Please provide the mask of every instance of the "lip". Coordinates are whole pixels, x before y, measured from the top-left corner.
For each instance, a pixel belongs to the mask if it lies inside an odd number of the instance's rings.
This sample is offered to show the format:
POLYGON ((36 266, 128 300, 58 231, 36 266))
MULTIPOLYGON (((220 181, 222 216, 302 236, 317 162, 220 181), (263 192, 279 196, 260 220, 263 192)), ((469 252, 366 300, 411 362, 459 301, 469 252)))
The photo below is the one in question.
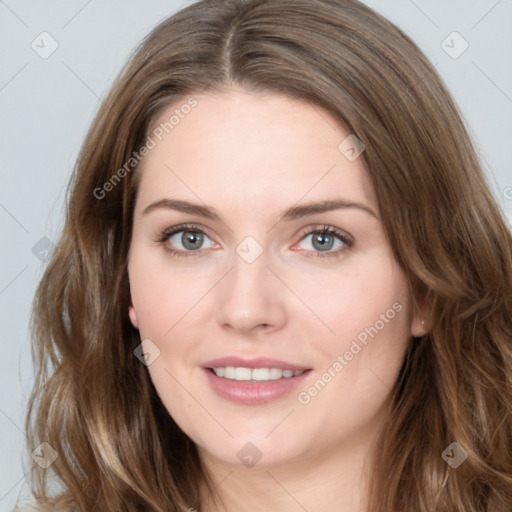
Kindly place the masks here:
POLYGON ((273 401, 285 396, 301 385, 309 376, 312 370, 306 370, 300 375, 288 378, 266 381, 238 381, 217 376, 213 371, 207 368, 202 368, 211 387, 215 393, 221 397, 240 404, 251 405, 262 405, 273 401))
POLYGON ((212 390, 221 397, 240 404, 249 405, 263 405, 286 396, 299 386, 304 385, 304 381, 309 377, 312 369, 304 366, 271 358, 262 357, 250 359, 245 359, 238 357, 227 357, 209 361, 203 365, 202 370, 212 390), (303 370, 302 375, 266 381, 239 381, 217 376, 211 368, 218 367, 226 367, 228 366, 252 368, 279 368, 285 370, 303 370))
POLYGON ((249 358, 245 359, 238 356, 229 356, 212 360, 211 360, 203 364, 203 368, 209 368, 233 366, 234 367, 243 367, 252 369, 259 368, 278 368, 284 370, 309 370, 312 368, 304 366, 268 357, 249 358))

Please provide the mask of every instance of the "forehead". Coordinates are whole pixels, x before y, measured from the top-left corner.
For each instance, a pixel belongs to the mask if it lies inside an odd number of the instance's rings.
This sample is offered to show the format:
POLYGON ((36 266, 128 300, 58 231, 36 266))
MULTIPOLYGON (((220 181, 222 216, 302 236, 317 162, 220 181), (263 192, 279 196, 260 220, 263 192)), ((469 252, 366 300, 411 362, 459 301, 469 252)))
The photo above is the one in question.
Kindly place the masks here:
POLYGON ((150 136, 155 143, 137 171, 141 173, 138 196, 141 204, 167 195, 177 196, 197 202, 198 198, 219 209, 227 203, 248 211, 275 206, 279 209, 302 200, 335 199, 342 198, 365 203, 376 210, 376 203, 370 182, 363 167, 362 159, 349 160, 340 149, 340 144, 350 135, 329 112, 317 106, 282 95, 266 93, 254 93, 236 89, 228 92, 194 94, 177 101, 165 109, 151 127, 150 136), (196 105, 192 108, 183 108, 187 105, 196 105))

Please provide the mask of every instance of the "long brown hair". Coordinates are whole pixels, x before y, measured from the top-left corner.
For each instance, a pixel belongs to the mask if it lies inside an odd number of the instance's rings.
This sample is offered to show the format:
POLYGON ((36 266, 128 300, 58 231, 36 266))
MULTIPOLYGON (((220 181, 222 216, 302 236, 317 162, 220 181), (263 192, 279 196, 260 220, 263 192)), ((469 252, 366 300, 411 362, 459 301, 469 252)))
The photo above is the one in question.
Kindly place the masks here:
POLYGON ((67 211, 62 235, 38 288, 34 304, 33 329, 36 375, 26 420, 30 451, 45 441, 60 455, 47 470, 32 462, 31 475, 34 498, 54 510, 61 505, 81 511, 201 511, 197 483, 206 476, 193 442, 178 428, 158 398, 147 371, 133 353, 141 339, 128 320, 129 286, 126 269, 135 196, 138 150, 147 143, 152 123, 167 105, 205 91, 225 91, 235 84, 255 92, 277 92, 326 109, 366 145, 361 158, 374 187, 387 236, 396 257, 411 283, 415 298, 428 306, 430 331, 424 338, 412 338, 398 379, 392 391, 393 404, 371 464, 371 512, 511 512, 512 500, 512 236, 490 191, 458 109, 429 60, 401 30, 356 0, 203 0, 183 9, 157 26, 134 53, 100 108, 84 142, 68 190, 67 211), (455 470, 440 454, 455 441, 469 457, 455 470), (60 490, 50 492, 51 477, 60 482, 60 490))

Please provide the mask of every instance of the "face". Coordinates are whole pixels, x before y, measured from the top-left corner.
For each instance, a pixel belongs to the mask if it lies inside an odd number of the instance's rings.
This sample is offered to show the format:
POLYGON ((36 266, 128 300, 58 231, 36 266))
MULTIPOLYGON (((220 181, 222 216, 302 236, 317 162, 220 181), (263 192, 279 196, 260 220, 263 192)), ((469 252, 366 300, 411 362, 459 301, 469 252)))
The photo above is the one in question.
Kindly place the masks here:
POLYGON ((287 97, 233 89, 228 92, 194 95, 196 103, 166 134, 157 128, 185 104, 186 99, 169 107, 155 123, 155 145, 142 162, 128 266, 132 301, 129 315, 143 342, 148 372, 167 411, 206 457, 228 464, 249 465, 249 459, 267 467, 334 453, 365 438, 377 425, 396 379, 411 335, 422 336, 421 316, 415 312, 404 273, 397 264, 384 233, 374 193, 360 158, 348 149, 347 133, 326 110, 287 97))

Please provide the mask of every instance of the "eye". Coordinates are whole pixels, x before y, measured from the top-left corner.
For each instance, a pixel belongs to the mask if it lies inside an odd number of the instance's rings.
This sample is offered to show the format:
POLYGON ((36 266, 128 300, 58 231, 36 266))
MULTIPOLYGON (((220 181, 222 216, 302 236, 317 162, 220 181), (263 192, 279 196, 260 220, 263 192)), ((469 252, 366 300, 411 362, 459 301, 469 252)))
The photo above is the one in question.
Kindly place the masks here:
POLYGON ((190 225, 179 225, 168 229, 161 233, 156 241, 164 245, 165 250, 172 254, 179 256, 195 256, 201 254, 205 240, 209 240, 213 245, 214 243, 207 235, 203 229, 198 226, 190 225))
POLYGON ((310 256, 315 257, 335 257, 339 256, 354 246, 354 241, 349 235, 331 226, 325 226, 322 228, 308 229, 301 240, 301 244, 307 241, 305 250, 311 252, 310 256))
MULTIPOLYGON (((173 255, 180 257, 197 256, 203 254, 204 247, 203 246, 206 240, 210 240, 210 247, 218 246, 206 233, 204 229, 195 225, 186 224, 172 227, 163 231, 155 241, 163 245, 165 250, 173 255)), ((355 243, 349 235, 340 230, 331 226, 325 226, 312 229, 310 228, 302 233, 302 238, 298 245, 306 243, 306 247, 302 247, 307 257, 337 257, 344 253, 354 246, 355 243)))

